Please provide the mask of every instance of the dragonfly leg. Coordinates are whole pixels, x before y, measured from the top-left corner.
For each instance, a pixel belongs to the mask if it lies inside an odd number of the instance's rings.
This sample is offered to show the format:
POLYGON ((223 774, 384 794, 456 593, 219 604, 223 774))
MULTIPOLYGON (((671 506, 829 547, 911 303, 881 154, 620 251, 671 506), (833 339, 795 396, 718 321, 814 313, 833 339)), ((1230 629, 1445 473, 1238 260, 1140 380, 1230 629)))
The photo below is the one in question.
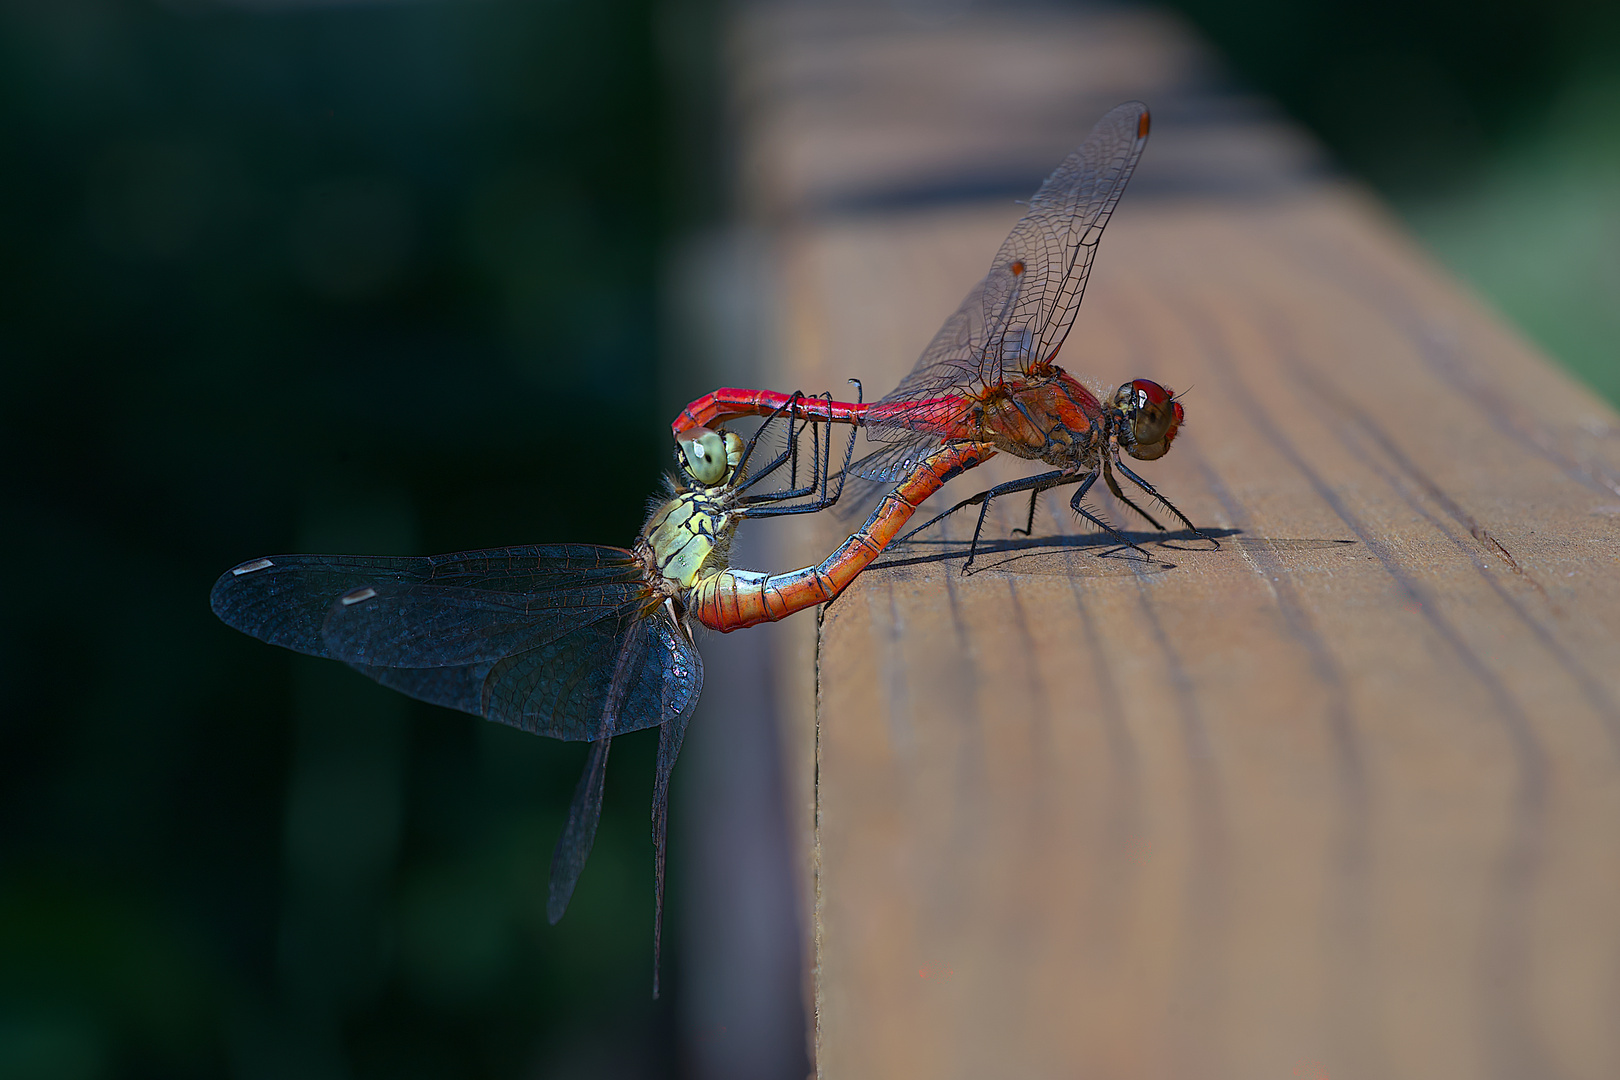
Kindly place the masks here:
POLYGON ((937 515, 921 525, 900 536, 895 542, 903 544, 919 533, 968 506, 981 502, 988 493, 983 491, 977 496, 965 499, 949 509, 937 515))
POLYGON ((1114 496, 1160 531, 1165 531, 1165 527, 1144 510, 1139 507, 1123 493, 1110 468, 1108 459, 1105 455, 1102 459, 1102 468, 1105 481, 1110 491, 1114 496))
POLYGON ((725 632, 780 619, 798 611, 834 599, 890 544, 921 503, 955 477, 995 455, 995 447, 985 443, 964 442, 944 445, 928 456, 883 499, 864 525, 821 563, 782 574, 768 575, 733 569, 704 577, 687 593, 687 609, 701 624, 725 632))
POLYGON ((1026 525, 1023 529, 1013 529, 1011 534, 1029 536, 1033 534, 1033 520, 1041 491, 1032 489, 1026 525))
MULTIPOLYGON (((786 448, 771 461, 734 487, 734 493, 739 495, 786 465, 790 468, 787 488, 748 496, 748 503, 788 502, 795 499, 810 498, 811 504, 777 512, 784 513, 813 512, 831 505, 838 496, 830 494, 830 464, 832 449, 832 432, 821 428, 824 423, 802 408, 803 402, 818 399, 831 403, 830 392, 807 399, 801 392, 795 392, 781 405, 769 414, 747 443, 734 474, 741 475, 747 461, 768 427, 786 414, 788 427, 786 448), (807 427, 811 434, 811 475, 807 484, 799 485, 800 443, 807 427)), ((851 455, 856 434, 852 427, 846 460, 851 455)), ((861 384, 852 379, 856 383, 858 404, 861 384)))
POLYGON ((1028 525, 1025 530, 1013 530, 1015 534, 1021 531, 1027 536, 1032 532, 1034 507, 1040 493, 1066 484, 1080 482, 1081 476, 1061 469, 997 485, 964 500, 899 538, 902 542, 964 508, 971 505, 981 505, 981 510, 970 546, 969 557, 963 568, 964 574, 971 567, 986 518, 990 502, 996 497, 1026 490, 1031 491, 1031 505, 1028 525))
POLYGON ((1100 467, 1087 475, 1071 499, 1071 508, 1080 515, 1093 523, 1117 540, 1151 560, 1150 554, 1120 533, 1103 518, 1086 509, 1083 504, 1084 498, 1103 471, 1100 467))
POLYGON ((996 485, 963 501, 907 535, 912 535, 967 506, 977 504, 982 505, 970 546, 968 558, 962 569, 962 573, 967 573, 974 561, 991 502, 997 497, 1027 490, 1031 492, 1031 518, 1030 525, 1032 530, 1033 505, 1039 494, 1043 491, 1077 481, 1078 477, 1073 473, 1057 470, 996 485))
MULTIPOLYGON (((771 461, 747 476, 746 480, 734 487, 739 494, 779 470, 783 465, 791 463, 789 484, 791 488, 797 484, 798 437, 794 427, 794 409, 804 397, 797 391, 771 413, 748 440, 733 472, 734 476, 745 476, 748 463, 760 440, 773 423, 784 414, 788 413, 788 446, 771 461)), ((808 491, 775 492, 762 498, 789 498, 801 496, 808 491)))
MULTIPOLYGON (((806 419, 796 429, 794 408, 805 398, 796 391, 785 403, 769 415, 749 439, 733 475, 742 475, 750 456, 768 428, 786 412, 788 428, 786 448, 768 463, 747 476, 744 481, 734 486, 734 493, 739 495, 787 465, 789 469, 787 488, 749 496, 750 503, 780 502, 806 497, 825 487, 824 471, 820 466, 823 458, 819 428, 812 430, 812 446, 813 472, 810 483, 799 486, 799 446, 804 429, 813 422, 806 419)), ((829 450, 826 456, 830 457, 830 434, 828 435, 829 450)))
MULTIPOLYGON (((897 543, 903 543, 946 518, 969 506, 983 504, 988 509, 988 501, 999 495, 1026 489, 1032 483, 1062 476, 1062 472, 1051 472, 993 487, 980 492, 961 501, 898 538, 897 543)), ((1032 491, 1032 500, 1041 491, 1057 484, 1049 484, 1032 491)), ((981 529, 985 510, 981 511, 980 524, 981 529)))
POLYGON ((1136 474, 1122 462, 1116 460, 1114 464, 1124 475, 1184 523, 1198 538, 1208 540, 1216 549, 1220 546, 1218 540, 1204 533, 1196 526, 1172 503, 1147 482, 1136 474))
MULTIPOLYGON (((856 430, 851 427, 841 470, 835 474, 829 469, 834 440, 830 426, 821 431, 826 422, 804 417, 797 431, 792 428, 794 413, 789 412, 789 437, 791 447, 736 489, 740 493, 790 460, 805 426, 818 425, 812 431, 814 466, 810 484, 797 487, 797 465, 793 464, 789 490, 750 495, 738 500, 743 517, 766 517, 818 512, 836 504, 842 493, 857 434, 856 430), (767 505, 796 499, 806 500, 792 505, 767 505), (832 482, 836 475, 836 487, 832 482)), ((803 397, 797 393, 765 422, 770 423, 803 397)), ((857 404, 861 402, 862 388, 858 380, 849 380, 856 385, 857 404)), ((830 401, 830 394, 819 396, 830 401)))

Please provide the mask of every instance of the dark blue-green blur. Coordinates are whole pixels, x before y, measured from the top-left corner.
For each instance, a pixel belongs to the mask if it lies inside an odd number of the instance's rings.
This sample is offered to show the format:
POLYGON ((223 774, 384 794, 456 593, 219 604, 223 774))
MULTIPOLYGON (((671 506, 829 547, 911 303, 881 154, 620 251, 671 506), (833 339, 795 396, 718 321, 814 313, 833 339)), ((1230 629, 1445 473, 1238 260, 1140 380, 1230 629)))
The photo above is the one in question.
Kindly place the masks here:
MULTIPOLYGON (((0 6, 0 425, 4 432, 3 716, 0 740, 0 1075, 12 1078, 665 1075, 672 1066, 670 1001, 651 1001, 652 859, 648 818, 653 736, 618 740, 597 847, 565 921, 545 923, 546 870, 584 751, 384 694, 340 666, 293 656, 227 630, 207 610, 211 579, 245 557, 288 551, 437 552, 516 542, 629 542, 664 461, 667 436, 654 413, 655 281, 668 199, 654 11, 647 0, 296 5, 68 0, 0 6)), ((666 950, 666 986, 680 961, 675 941, 666 950)))
POLYGON ((1241 79, 1273 97, 1322 137, 1351 171, 1373 184, 1436 256, 1539 345, 1612 402, 1620 405, 1620 4, 1599 0, 1172 0, 1222 51, 1241 79))

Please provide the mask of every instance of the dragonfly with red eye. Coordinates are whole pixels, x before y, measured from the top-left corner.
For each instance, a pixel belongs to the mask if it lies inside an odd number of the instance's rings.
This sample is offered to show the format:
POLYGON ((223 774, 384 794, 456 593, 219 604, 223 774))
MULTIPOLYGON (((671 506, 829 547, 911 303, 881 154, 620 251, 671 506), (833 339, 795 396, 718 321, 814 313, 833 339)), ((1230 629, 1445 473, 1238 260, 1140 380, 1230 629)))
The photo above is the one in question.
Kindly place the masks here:
POLYGON ((562 740, 592 743, 551 863, 547 914, 553 924, 562 918, 589 853, 599 819, 608 751, 614 736, 655 726, 660 729, 652 811, 655 853, 654 992, 657 996, 669 778, 703 681, 703 665, 691 635, 695 607, 736 600, 737 580, 717 588, 737 525, 747 519, 816 512, 836 504, 852 454, 854 431, 835 471, 831 428, 795 417, 802 399, 790 394, 746 442, 734 432, 693 429, 682 435, 667 499, 653 507, 632 549, 573 544, 510 547, 419 558, 336 555, 289 555, 250 560, 221 575, 211 592, 211 608, 228 625, 263 641, 309 655, 341 660, 378 683, 412 697, 562 740), (785 424, 787 445, 761 467, 749 468, 762 440, 785 424), (773 490, 759 485, 785 470, 786 483, 773 490), (810 430, 809 453, 800 453, 806 428, 810 430))
MULTIPOLYGON (((803 398, 793 409, 802 417, 857 425, 883 446, 851 466, 857 476, 881 485, 905 477, 944 446, 971 447, 980 462, 1002 452, 1056 466, 1052 471, 1000 484, 967 499, 912 531, 909 536, 968 506, 981 505, 964 573, 972 564, 992 499, 1027 490, 1031 498, 1024 534, 1030 533, 1040 492, 1078 483, 1070 504, 1073 510, 1130 548, 1141 550, 1083 502, 1099 477, 1119 500, 1161 532, 1165 526, 1125 494, 1114 474, 1118 472, 1181 521, 1198 538, 1216 543, 1120 458, 1152 461, 1166 454, 1185 420, 1183 405, 1169 389, 1147 378, 1128 381, 1103 401, 1054 362, 1074 320, 1101 236, 1144 148, 1150 125, 1147 107, 1134 101, 1116 107, 1102 118, 1084 142, 1047 178, 998 252, 990 270, 943 325, 911 371, 890 394, 869 404, 803 398)), ((692 402, 671 425, 677 434, 735 416, 768 414, 784 406, 785 396, 774 392, 725 388, 692 402)))

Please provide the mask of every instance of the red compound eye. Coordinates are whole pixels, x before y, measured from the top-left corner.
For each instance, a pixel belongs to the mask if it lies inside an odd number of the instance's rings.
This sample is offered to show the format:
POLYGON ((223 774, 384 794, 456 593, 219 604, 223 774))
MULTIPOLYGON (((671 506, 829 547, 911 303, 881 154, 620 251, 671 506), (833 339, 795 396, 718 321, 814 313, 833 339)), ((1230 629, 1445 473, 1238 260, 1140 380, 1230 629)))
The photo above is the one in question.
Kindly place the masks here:
POLYGON ((1121 390, 1122 408, 1130 427, 1131 443, 1126 449, 1130 455, 1142 460, 1152 460, 1165 455, 1184 418, 1184 410, 1169 388, 1148 379, 1136 379, 1121 390))
POLYGON ((1173 393, 1167 388, 1151 380, 1145 379, 1136 379, 1130 384, 1132 388, 1145 398, 1145 405, 1160 406, 1173 399, 1173 393))

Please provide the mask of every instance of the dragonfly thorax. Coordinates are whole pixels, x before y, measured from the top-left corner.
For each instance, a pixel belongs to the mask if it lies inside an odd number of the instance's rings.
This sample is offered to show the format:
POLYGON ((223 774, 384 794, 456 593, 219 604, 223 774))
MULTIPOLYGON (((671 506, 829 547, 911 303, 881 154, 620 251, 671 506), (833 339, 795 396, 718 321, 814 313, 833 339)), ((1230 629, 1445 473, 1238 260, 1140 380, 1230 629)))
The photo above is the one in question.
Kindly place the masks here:
POLYGON ((727 566, 730 545, 737 521, 723 497, 730 489, 697 488, 677 492, 650 515, 637 544, 636 552, 670 595, 677 595, 692 587, 708 568, 727 566))
POLYGON ((1004 452, 1025 458, 1043 460, 1063 468, 1087 467, 1093 463, 1105 439, 1104 410, 1089 390, 1062 369, 1048 364, 1044 374, 1007 380, 976 395, 970 416, 982 439, 1004 452))

